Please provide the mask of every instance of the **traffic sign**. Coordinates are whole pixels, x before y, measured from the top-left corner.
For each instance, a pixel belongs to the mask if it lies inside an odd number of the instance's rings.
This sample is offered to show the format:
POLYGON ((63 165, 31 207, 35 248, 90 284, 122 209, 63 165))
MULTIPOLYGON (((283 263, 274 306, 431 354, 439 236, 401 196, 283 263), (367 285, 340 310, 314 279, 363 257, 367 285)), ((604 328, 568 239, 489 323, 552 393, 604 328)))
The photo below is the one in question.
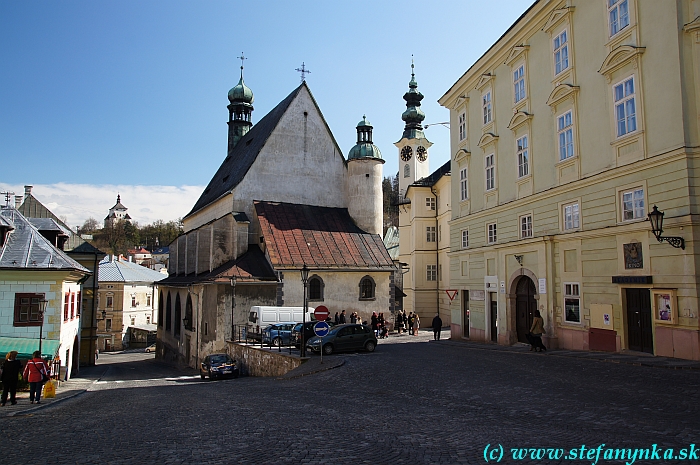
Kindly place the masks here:
POLYGON ((317 321, 324 321, 329 317, 330 313, 327 307, 326 307, 322 305, 316 308, 314 312, 314 315, 317 321))
POLYGON ((328 334, 330 327, 325 321, 320 321, 314 325, 314 332, 317 336, 322 337, 328 334))

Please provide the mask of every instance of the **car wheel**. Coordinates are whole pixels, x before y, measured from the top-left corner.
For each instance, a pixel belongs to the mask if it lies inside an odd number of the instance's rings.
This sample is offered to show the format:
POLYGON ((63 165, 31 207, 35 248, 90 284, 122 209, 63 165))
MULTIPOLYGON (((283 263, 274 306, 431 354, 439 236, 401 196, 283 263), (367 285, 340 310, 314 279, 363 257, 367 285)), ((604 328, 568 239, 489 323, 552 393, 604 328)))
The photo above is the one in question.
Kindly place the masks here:
POLYGON ((332 345, 333 344, 327 344, 323 346, 323 353, 326 355, 330 355, 333 353, 334 349, 332 345))
POLYGON ((365 345, 365 350, 368 352, 373 352, 375 349, 375 343, 371 341, 368 341, 365 345))
POLYGON ((272 342, 273 346, 278 347, 279 347, 281 343, 281 339, 279 337, 275 337, 272 342))

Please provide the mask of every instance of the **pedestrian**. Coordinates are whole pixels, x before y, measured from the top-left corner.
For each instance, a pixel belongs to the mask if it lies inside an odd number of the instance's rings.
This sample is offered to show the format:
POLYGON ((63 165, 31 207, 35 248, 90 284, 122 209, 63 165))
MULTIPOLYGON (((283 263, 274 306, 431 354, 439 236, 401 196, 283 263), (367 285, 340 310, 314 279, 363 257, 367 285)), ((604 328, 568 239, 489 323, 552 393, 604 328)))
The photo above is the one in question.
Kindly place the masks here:
POLYGON ((19 353, 16 351, 11 351, 5 356, 5 361, 2 367, 0 379, 3 386, 2 395, 0 399, 0 405, 5 407, 9 393, 11 405, 16 405, 16 390, 22 367, 21 361, 15 359, 19 353))
POLYGON ((358 312, 357 317, 357 324, 363 325, 363 321, 361 317, 358 312))
POLYGON ((531 346, 530 351, 534 351, 541 352, 542 350, 546 351, 547 350, 542 341, 541 337, 545 332, 543 319, 540 314, 539 310, 535 310, 534 315, 533 322, 531 326, 530 331, 526 336, 527 339, 531 346))
POLYGON ((410 335, 413 335, 413 327, 414 317, 413 312, 409 312, 406 322, 407 330, 410 335))
POLYGON ((376 313, 377 312, 373 312, 371 316, 370 323, 371 321, 371 328, 374 333, 376 338, 378 335, 378 317, 376 313))
POLYGON ((434 318, 432 322, 432 327, 434 334, 434 340, 438 341, 439 340, 440 340, 441 331, 443 323, 438 313, 434 318))
POLYGON ((405 310, 406 309, 402 310, 403 318, 403 328, 402 328, 404 333, 407 332, 408 318, 408 317, 405 310))
POLYGON ((420 326, 420 319, 418 313, 414 314, 414 319, 412 327, 413 329, 413 335, 417 335, 418 334, 418 330, 420 326))
POLYGON ((30 405, 35 403, 40 404, 41 391, 44 383, 48 378, 48 368, 41 356, 41 352, 36 350, 33 354, 33 358, 26 363, 24 370, 24 379, 28 381, 30 385, 30 405))
POLYGON ((99 359, 99 348, 96 348, 95 353, 95 358, 96 360, 99 359))
POLYGON ((334 321, 335 325, 341 324, 339 322, 339 314, 340 313, 336 312, 334 317, 334 321))
POLYGON ((400 334, 403 326, 403 315, 401 311, 398 311, 396 317, 395 321, 398 334, 400 334))
POLYGON ((344 324, 347 322, 346 319, 346 311, 344 310, 343 309, 339 317, 339 324, 344 324))
POLYGON ((352 312, 350 316, 350 321, 353 325, 354 324, 357 322, 357 314, 356 312, 352 312))

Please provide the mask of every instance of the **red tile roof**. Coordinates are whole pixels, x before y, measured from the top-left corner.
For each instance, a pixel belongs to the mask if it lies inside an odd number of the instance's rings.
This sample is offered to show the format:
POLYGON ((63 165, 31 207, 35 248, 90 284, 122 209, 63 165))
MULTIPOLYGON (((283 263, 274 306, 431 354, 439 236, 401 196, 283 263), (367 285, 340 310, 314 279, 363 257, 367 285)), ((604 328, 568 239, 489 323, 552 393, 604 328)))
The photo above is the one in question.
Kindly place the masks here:
POLYGON ((361 268, 388 269, 394 266, 387 250, 380 236, 365 232, 356 226, 346 209, 273 202, 255 201, 255 208, 260 224, 270 262, 276 268, 300 268, 305 264, 311 268, 361 268))

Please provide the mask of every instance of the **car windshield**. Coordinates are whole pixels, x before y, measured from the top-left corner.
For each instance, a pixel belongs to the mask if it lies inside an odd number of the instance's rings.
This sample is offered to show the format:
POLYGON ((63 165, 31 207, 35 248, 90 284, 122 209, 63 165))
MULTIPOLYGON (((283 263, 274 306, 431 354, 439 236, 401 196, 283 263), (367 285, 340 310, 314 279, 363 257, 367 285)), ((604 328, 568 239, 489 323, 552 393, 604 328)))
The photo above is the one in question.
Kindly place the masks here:
POLYGON ((213 355, 215 356, 210 356, 210 363, 215 364, 230 363, 232 360, 226 355, 213 355))

